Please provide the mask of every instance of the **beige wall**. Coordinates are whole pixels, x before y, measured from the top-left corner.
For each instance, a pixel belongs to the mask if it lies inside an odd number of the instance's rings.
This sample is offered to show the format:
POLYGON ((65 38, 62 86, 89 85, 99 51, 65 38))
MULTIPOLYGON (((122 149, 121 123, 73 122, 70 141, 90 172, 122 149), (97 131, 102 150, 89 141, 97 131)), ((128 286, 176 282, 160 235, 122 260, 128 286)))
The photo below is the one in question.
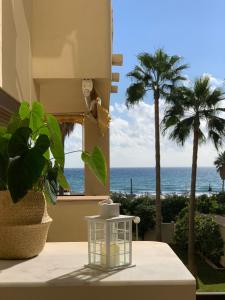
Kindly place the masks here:
POLYGON ((109 102, 111 82, 112 49, 112 42, 111 4, 111 0, 64 0, 33 0, 32 35, 33 75, 40 89, 40 100, 44 105, 46 110, 50 112, 84 112, 87 110, 81 88, 81 80, 86 78, 93 79, 95 88, 102 99, 103 106, 108 108, 109 102))
POLYGON ((109 0, 63 0, 33 0, 33 18, 32 35, 33 41, 32 45, 33 53, 33 72, 34 78, 111 78, 111 6, 109 0))
MULTIPOLYGON (((96 80, 96 85, 100 87, 100 93, 103 96, 104 106, 107 106, 109 102, 111 73, 111 0, 67 0, 63 1, 59 0, 0 0, 0 28, 2 28, 2 34, 0 34, 0 86, 9 94, 18 100, 24 99, 29 100, 38 98, 40 89, 40 93, 43 92, 43 102, 53 101, 58 94, 46 89, 51 86, 45 84, 42 90, 40 87, 40 79, 80 79, 87 78, 99 79, 99 84, 96 80), (39 80, 34 85, 33 78, 39 80), (46 100, 47 95, 50 100, 46 100)), ((83 103, 80 95, 74 95, 70 80, 66 89, 67 92, 63 93, 65 104, 67 101, 67 111, 75 111, 82 108, 83 103), (71 101, 72 96, 74 96, 73 103, 71 101)), ((56 104, 56 109, 59 110, 63 108, 62 103, 56 104)), ((53 81, 53 91, 55 89, 53 81)))
POLYGON ((48 237, 48 241, 53 242, 59 242, 82 241, 87 241, 87 225, 85 220, 85 216, 98 214, 98 204, 103 198, 97 198, 90 200, 84 200, 85 198, 83 196, 83 200, 59 200, 55 206, 49 206, 48 211, 53 220, 52 224, 49 231, 48 237))
POLYGON ((9 94, 20 101, 24 99, 30 101, 37 98, 32 77, 32 66, 31 45, 30 32, 31 24, 32 4, 32 0, 22 0, 18 1, 12 0, 1 0, 2 8, 2 34, 1 38, 2 46, 2 83, 1 87, 9 94))
POLYGON ((54 79, 50 80, 48 79, 46 80, 39 80, 38 82, 40 85, 40 99, 44 106, 45 110, 51 113, 65 113, 80 112, 84 112, 87 110, 82 92, 82 83, 81 79, 54 79))
POLYGON ((107 164, 107 182, 106 187, 99 183, 99 182, 86 165, 85 167, 85 194, 88 195, 109 195, 110 189, 109 184, 110 186, 110 176, 109 167, 110 163, 109 148, 109 130, 106 132, 104 136, 102 136, 98 127, 97 123, 93 121, 88 118, 85 119, 84 130, 84 143, 85 151, 91 152, 93 149, 93 145, 97 145, 100 147, 104 154, 106 158, 107 164))

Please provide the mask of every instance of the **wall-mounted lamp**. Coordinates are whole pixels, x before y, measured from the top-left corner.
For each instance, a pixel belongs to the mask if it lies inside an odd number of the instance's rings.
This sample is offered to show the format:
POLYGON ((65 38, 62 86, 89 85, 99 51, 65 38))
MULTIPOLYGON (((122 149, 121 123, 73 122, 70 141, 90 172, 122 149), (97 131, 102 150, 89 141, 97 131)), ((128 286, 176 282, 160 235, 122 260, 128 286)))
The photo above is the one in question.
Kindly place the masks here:
POLYGON ((91 100, 90 97, 91 92, 93 89, 93 80, 91 79, 83 79, 82 82, 82 90, 85 100, 86 105, 89 111, 90 107, 91 100))

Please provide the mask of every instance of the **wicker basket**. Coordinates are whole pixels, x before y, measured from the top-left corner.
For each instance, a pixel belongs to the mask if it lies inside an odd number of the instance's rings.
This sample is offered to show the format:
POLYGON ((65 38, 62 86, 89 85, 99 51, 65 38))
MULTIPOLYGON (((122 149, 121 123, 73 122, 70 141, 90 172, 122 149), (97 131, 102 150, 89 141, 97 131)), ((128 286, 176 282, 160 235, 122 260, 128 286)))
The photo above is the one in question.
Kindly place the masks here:
POLYGON ((29 191, 26 196, 17 203, 13 204, 9 191, 0 191, 0 259, 20 259, 29 258, 38 255, 42 250, 45 244, 47 238, 48 230, 52 220, 48 215, 46 202, 43 193, 39 192, 29 191))

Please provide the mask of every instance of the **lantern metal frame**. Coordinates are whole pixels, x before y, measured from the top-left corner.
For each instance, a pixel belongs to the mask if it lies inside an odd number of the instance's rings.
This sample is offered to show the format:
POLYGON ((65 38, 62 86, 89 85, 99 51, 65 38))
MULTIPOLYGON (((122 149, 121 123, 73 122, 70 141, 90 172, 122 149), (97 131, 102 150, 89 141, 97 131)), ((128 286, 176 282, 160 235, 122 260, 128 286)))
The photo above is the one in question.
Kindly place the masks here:
POLYGON ((108 271, 114 270, 121 269, 134 266, 132 263, 132 221, 134 218, 133 216, 119 215, 118 217, 114 217, 106 219, 103 218, 99 215, 95 216, 91 216, 85 217, 88 222, 88 264, 85 266, 88 267, 108 271))

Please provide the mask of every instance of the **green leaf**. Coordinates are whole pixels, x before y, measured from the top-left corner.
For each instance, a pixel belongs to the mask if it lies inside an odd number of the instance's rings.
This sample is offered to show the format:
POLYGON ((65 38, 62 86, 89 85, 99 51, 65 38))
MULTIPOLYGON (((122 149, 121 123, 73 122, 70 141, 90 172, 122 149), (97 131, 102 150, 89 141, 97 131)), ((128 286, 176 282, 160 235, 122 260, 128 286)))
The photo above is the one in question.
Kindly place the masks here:
POLYGON ((6 134, 7 130, 5 127, 0 126, 0 136, 2 136, 6 134))
POLYGON ((62 141, 61 133, 59 125, 57 120, 54 116, 50 115, 48 115, 47 118, 47 122, 49 130, 50 136, 50 148, 54 158, 59 165, 63 168, 64 168, 64 151, 62 141))
POLYGON ((9 158, 8 155, 3 155, 1 152, 0 154, 0 190, 3 190, 7 188, 7 171, 9 162, 9 158))
POLYGON ((19 111, 19 115, 22 120, 27 119, 29 119, 30 115, 30 110, 29 103, 24 101, 24 103, 23 101, 20 105, 19 111))
POLYGON ((5 138, 5 136, 0 136, 0 190, 2 189, 6 189, 7 187, 7 171, 9 162, 8 149, 8 139, 5 138))
POLYGON ((15 158, 10 162, 8 170, 8 187, 12 198, 15 203, 19 201, 38 181, 41 175, 46 162, 45 158, 41 154, 41 153, 34 148, 32 148, 26 152, 23 156, 15 158))
POLYGON ((9 132, 13 134, 20 126, 21 121, 20 117, 18 113, 14 113, 11 118, 8 125, 7 130, 9 132))
POLYGON ((8 125, 7 130, 8 133, 13 134, 17 129, 21 127, 25 127, 29 126, 29 119, 24 119, 23 121, 20 117, 19 113, 14 113, 11 118, 8 125))
POLYGON ((46 178, 44 187, 44 191, 46 198, 50 203, 55 204, 57 200, 58 185, 57 180, 58 173, 58 169, 57 167, 53 167, 49 166, 46 178))
POLYGON ((50 150, 49 149, 42 155, 46 158, 45 159, 49 161, 50 159, 50 150))
POLYGON ((46 123, 44 126, 39 129, 41 130, 38 130, 38 132, 41 136, 41 134, 47 135, 50 139, 50 134, 49 129, 46 123))
POLYGON ((47 202, 51 204, 56 204, 57 200, 57 194, 55 193, 55 189, 50 184, 48 180, 45 180, 44 189, 44 194, 47 202))
POLYGON ((32 179, 27 168, 24 167, 24 163, 23 158, 20 157, 13 159, 10 163, 8 170, 8 186, 13 202, 16 203, 23 197, 25 196, 28 190, 32 188, 32 179))
POLYGON ((0 153, 3 155, 8 155, 8 140, 9 139, 5 138, 5 136, 0 136, 0 153))
POLYGON ((34 131, 38 131, 44 124, 44 112, 42 104, 39 102, 33 102, 32 107, 32 108, 30 116, 30 122, 29 127, 34 131))
POLYGON ((97 147, 94 147, 93 151, 90 155, 88 152, 83 152, 81 156, 82 159, 88 166, 92 171, 98 180, 104 185, 106 185, 107 177, 107 172, 106 161, 103 153, 100 148, 96 146, 97 147))
POLYGON ((59 168, 58 171, 57 180, 59 184, 63 189, 68 190, 70 189, 70 186, 68 182, 67 181, 66 177, 65 177, 63 172, 61 168, 59 168))
POLYGON ((48 149, 50 146, 50 141, 47 135, 40 135, 37 140, 35 144, 35 147, 33 147, 43 155, 48 149))
POLYGON ((25 153, 28 149, 28 141, 31 133, 31 129, 27 127, 22 127, 18 129, 17 129, 9 141, 8 150, 10 158, 11 157, 19 156, 25 153))

